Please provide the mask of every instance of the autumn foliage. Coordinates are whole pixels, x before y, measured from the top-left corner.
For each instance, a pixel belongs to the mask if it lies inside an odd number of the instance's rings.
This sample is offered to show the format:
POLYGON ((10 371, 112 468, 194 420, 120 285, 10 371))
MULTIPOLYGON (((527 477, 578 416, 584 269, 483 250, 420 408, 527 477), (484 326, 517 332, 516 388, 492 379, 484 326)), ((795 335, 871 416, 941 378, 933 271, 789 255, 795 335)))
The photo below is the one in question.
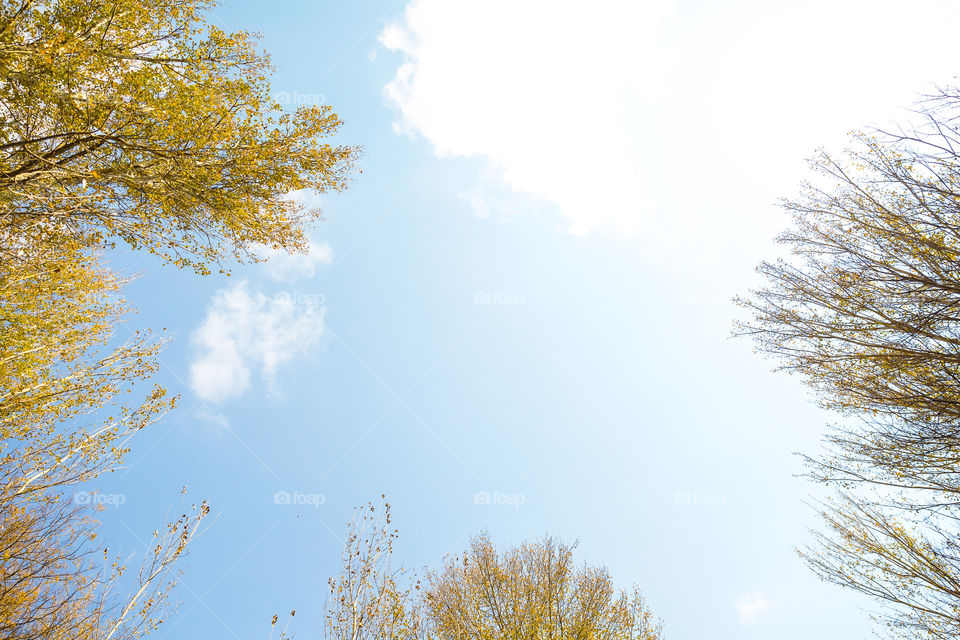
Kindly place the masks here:
POLYGON ((163 262, 204 273, 233 259, 255 259, 253 245, 296 251, 304 250, 307 229, 320 212, 303 208, 289 194, 301 190, 344 189, 357 148, 329 143, 341 122, 328 106, 306 107, 288 114, 270 97, 270 62, 249 32, 226 33, 206 19, 213 3, 202 0, 19 0, 0 4, 0 282, 0 638, 137 638, 160 622, 169 572, 209 510, 205 504, 192 505, 159 532, 126 599, 110 591, 126 567, 94 548, 95 514, 70 500, 81 484, 120 464, 134 434, 172 409, 176 400, 149 383, 161 342, 147 331, 119 329, 131 310, 121 293, 127 277, 110 269, 105 256, 119 244, 158 255, 163 262))
POLYGON ((270 96, 269 61, 248 33, 227 33, 202 18, 213 3, 204 0, 144 2, 136 0, 65 0, 42 2, 5 3, 0 18, 0 65, 6 80, 0 88, 0 103, 5 113, 0 151, 0 191, 3 195, 3 232, 19 238, 75 237, 90 247, 105 247, 117 239, 201 271, 225 256, 246 257, 253 242, 296 251, 304 247, 304 225, 317 216, 286 196, 292 191, 343 189, 356 149, 324 141, 339 128, 340 120, 327 106, 303 107, 289 114, 270 96))
POLYGON ((885 619, 892 632, 906 637, 955 638, 960 634, 960 566, 957 543, 960 485, 960 228, 960 90, 948 88, 922 102, 919 123, 894 133, 878 131, 853 136, 853 147, 843 156, 821 153, 812 161, 816 174, 800 197, 784 203, 795 223, 781 238, 795 258, 760 265, 767 284, 740 302, 754 316, 739 325, 739 333, 753 335, 760 350, 777 358, 782 367, 802 375, 824 405, 843 415, 828 439, 829 453, 809 461, 811 476, 838 489, 836 497, 822 509, 826 529, 804 556, 821 576, 879 599, 886 606, 885 619))
POLYGON ((618 592, 606 567, 575 564, 573 546, 549 537, 499 551, 486 533, 473 537, 465 553, 447 558, 440 570, 429 570, 420 576, 392 568, 391 560, 398 534, 391 526, 389 503, 385 503, 381 517, 373 504, 359 510, 356 518, 348 528, 340 574, 331 578, 327 610, 326 636, 332 640, 437 640, 448 639, 469 640, 522 638, 533 640, 567 640, 574 637, 601 640, 659 640, 662 636, 661 623, 655 618, 638 589, 618 592))

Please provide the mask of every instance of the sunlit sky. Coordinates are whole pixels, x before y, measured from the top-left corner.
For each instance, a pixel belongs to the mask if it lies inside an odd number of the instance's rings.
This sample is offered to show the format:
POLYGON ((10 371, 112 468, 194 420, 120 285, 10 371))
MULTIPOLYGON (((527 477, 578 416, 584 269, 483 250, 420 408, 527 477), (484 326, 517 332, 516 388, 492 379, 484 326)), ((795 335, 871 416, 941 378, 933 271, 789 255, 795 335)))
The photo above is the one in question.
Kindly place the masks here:
POLYGON ((288 105, 330 103, 346 122, 337 140, 365 147, 360 172, 345 194, 290 194, 324 208, 308 256, 284 257, 200 279, 132 253, 117 257, 117 266, 139 276, 126 295, 140 311, 125 327, 165 328, 171 337, 157 381, 182 396, 179 409, 137 437, 125 468, 101 481, 100 492, 123 497, 101 513, 105 539, 133 564, 185 484, 190 499, 208 498, 217 517, 184 560, 179 612, 161 627, 160 638, 267 638, 271 615, 297 609, 293 629, 299 638, 320 637, 327 578, 335 572, 345 528, 354 507, 387 494, 400 535, 395 562, 409 568, 434 566, 484 528, 501 545, 550 534, 579 543, 580 559, 607 565, 618 585, 639 584, 672 640, 868 637, 871 603, 818 580, 796 555, 816 521, 796 451, 815 452, 832 416, 816 409, 800 380, 772 372, 747 341, 729 339, 734 297, 756 284, 754 265, 780 252, 772 239, 788 223, 776 200, 794 193, 817 146, 840 149, 849 130, 903 119, 917 96, 960 71, 960 5, 944 2, 577 2, 517 0, 286 1, 274 3, 232 0, 210 16, 223 28, 257 30, 276 67, 274 97, 288 105))

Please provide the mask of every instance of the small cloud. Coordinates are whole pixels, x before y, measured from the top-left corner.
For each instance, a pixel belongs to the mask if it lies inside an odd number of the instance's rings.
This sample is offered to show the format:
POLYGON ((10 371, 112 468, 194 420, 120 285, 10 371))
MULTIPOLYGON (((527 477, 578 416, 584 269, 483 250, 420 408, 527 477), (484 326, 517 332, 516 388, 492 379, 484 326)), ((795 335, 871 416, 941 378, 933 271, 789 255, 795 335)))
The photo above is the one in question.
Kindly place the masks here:
POLYGON ((482 219, 490 217, 491 209, 490 197, 480 189, 474 189, 472 190, 459 193, 459 198, 469 203, 474 212, 477 217, 482 219))
POLYGON ((286 200, 295 202, 309 209, 320 209, 322 204, 322 196, 318 191, 307 189, 301 189, 286 193, 283 197, 286 200))
POLYGON ((195 416, 202 421, 213 426, 219 434, 229 429, 230 425, 229 420, 223 413, 215 412, 206 407, 204 407, 195 412, 195 416))
MULTIPOLYGON (((271 278, 280 282, 290 282, 297 279, 312 277, 319 266, 332 264, 334 257, 333 251, 329 244, 308 240, 305 253, 294 253, 255 243, 250 247, 254 254, 265 260, 264 269, 271 278)), ((284 200, 296 203, 308 209, 319 210, 322 204, 322 195, 312 190, 304 189, 289 192, 282 196, 284 200)))
POLYGON ((537 198, 515 190, 504 184, 496 175, 489 171, 484 171, 476 180, 473 186, 458 193, 458 197, 468 205, 477 218, 485 219, 489 218, 502 222, 509 220, 520 214, 529 215, 540 215, 553 211, 550 205, 537 198))
POLYGON ((246 282, 240 282, 232 287, 218 291, 210 302, 204 323, 193 332, 192 341, 197 351, 190 367, 190 385, 194 393, 205 401, 216 403, 241 396, 250 386, 252 371, 259 368, 260 378, 270 393, 280 393, 276 378, 279 368, 316 345, 324 332, 324 309, 317 298, 279 294, 271 298, 260 292, 251 292, 246 282))
POLYGON ((276 249, 262 245, 254 246, 254 253, 258 256, 265 259, 264 267, 268 275, 274 280, 280 282, 289 282, 299 279, 312 277, 315 273, 317 267, 331 264, 334 258, 333 251, 328 243, 318 243, 311 240, 308 244, 307 253, 290 253, 281 249, 276 249))
POLYGON ((751 591, 740 596, 733 601, 736 610, 741 623, 746 626, 752 625, 755 622, 759 615, 767 611, 769 606, 767 600, 759 593, 755 591, 751 591))

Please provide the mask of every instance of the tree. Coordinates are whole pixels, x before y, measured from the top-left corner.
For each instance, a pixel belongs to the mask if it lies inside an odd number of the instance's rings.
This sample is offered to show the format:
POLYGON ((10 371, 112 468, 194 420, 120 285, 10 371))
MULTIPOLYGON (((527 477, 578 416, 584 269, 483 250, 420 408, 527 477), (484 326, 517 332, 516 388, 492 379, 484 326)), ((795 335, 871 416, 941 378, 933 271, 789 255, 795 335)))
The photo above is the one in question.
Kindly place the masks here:
POLYGON ((378 521, 375 508, 370 504, 348 528, 341 574, 330 581, 331 590, 327 618, 327 636, 336 640, 391 639, 499 639, 552 640, 586 639, 605 640, 656 640, 661 637, 661 624, 656 620, 637 589, 617 592, 606 567, 575 566, 573 556, 574 547, 549 537, 498 552, 486 533, 472 538, 469 549, 461 555, 447 558, 442 570, 428 571, 421 580, 391 569, 390 560, 397 531, 390 529, 389 507, 387 503, 385 523, 378 521))
POLYGON ((159 387, 148 392, 145 399, 129 404, 119 402, 155 370, 157 345, 140 333, 116 347, 110 345, 116 327, 128 308, 117 295, 123 281, 98 264, 97 256, 84 253, 66 237, 63 242, 25 243, 0 266, 0 445, 0 637, 45 640, 76 638, 134 638, 136 629, 153 625, 169 585, 161 584, 207 511, 204 504, 170 530, 159 534, 136 594, 116 613, 108 599, 124 568, 118 562, 98 571, 94 564, 95 521, 72 499, 78 485, 121 463, 129 436, 158 418, 174 404, 159 387))
POLYGON ((129 594, 119 600, 114 594, 127 567, 118 558, 110 559, 108 550, 103 548, 99 563, 94 543, 95 533, 82 508, 66 498, 45 493, 43 499, 26 505, 8 501, 0 507, 0 624, 0 637, 21 640, 132 640, 157 629, 167 612, 167 597, 175 582, 171 571, 210 511, 206 504, 195 505, 154 535, 129 594))
POLYGON ((763 263, 759 269, 767 284, 740 302, 754 317, 738 325, 738 333, 754 336, 760 351, 778 358, 783 368, 803 375, 823 404, 844 416, 828 438, 828 454, 808 461, 812 477, 840 489, 839 498, 823 510, 828 533, 818 535, 819 545, 804 552, 810 564, 825 578, 876 597, 889 606, 883 614, 892 631, 910 637, 953 638, 960 634, 960 561, 957 544, 960 484, 960 266, 960 132, 957 128, 960 91, 949 87, 926 99, 919 110, 923 122, 897 132, 876 131, 854 135, 854 147, 838 158, 822 151, 812 160, 818 182, 806 184, 800 197, 783 203, 793 216, 794 226, 779 239, 790 248, 796 260, 763 263))
POLYGON ((358 508, 354 519, 348 526, 341 558, 340 574, 329 579, 329 592, 326 608, 325 636, 333 640, 381 640, 385 638, 420 638, 419 612, 412 594, 420 588, 416 582, 413 589, 400 587, 398 577, 400 572, 392 571, 391 562, 394 543, 398 537, 397 530, 391 528, 390 504, 384 501, 383 516, 379 515, 375 506, 371 502, 364 508, 358 508))
POLYGON ((342 189, 358 149, 324 142, 342 124, 328 106, 302 107, 288 114, 269 96, 269 59, 256 49, 250 33, 227 33, 203 20, 203 11, 213 6, 210 0, 56 0, 52 2, 22 0, 5 4, 0 11, 0 95, 0 226, 6 237, 24 241, 41 237, 75 236, 95 246, 109 246, 116 239, 202 272, 225 256, 249 257, 254 242, 293 251, 304 249, 304 226, 319 213, 305 210, 286 194, 303 189, 342 189))
POLYGON ((426 614, 436 638, 528 638, 542 640, 577 638, 594 638, 608 640, 655 640, 661 636, 660 624, 653 617, 638 589, 617 592, 606 567, 574 566, 573 547, 549 537, 498 553, 488 535, 482 534, 471 539, 470 549, 459 557, 449 558, 442 571, 429 573, 425 595, 426 614))
POLYGON ((174 405, 162 389, 155 388, 138 404, 111 407, 115 400, 133 391, 156 370, 157 343, 141 332, 113 347, 115 329, 130 309, 118 294, 123 281, 99 264, 96 256, 83 253, 73 242, 29 243, 0 263, 0 448, 4 496, 39 491, 48 485, 45 479, 56 476, 55 484, 62 485, 66 477, 56 472, 70 470, 73 482, 92 478, 107 465, 119 461, 126 449, 121 442, 174 405), (101 414, 108 406, 116 411, 108 418, 101 414))
POLYGON ((109 589, 123 569, 118 563, 99 573, 89 561, 96 524, 71 502, 70 489, 121 463, 129 437, 173 407, 163 388, 143 388, 157 366, 158 342, 141 330, 119 343, 115 331, 130 309, 119 295, 126 280, 105 266, 104 254, 120 243, 155 254, 167 263, 205 273, 229 259, 256 259, 260 245, 294 252, 306 249, 306 231, 320 211, 303 208, 291 194, 300 190, 342 190, 359 149, 328 142, 342 123, 328 106, 304 107, 287 114, 270 96, 270 63, 249 32, 227 33, 204 21, 209 0, 15 0, 0 7, 0 260, 0 638, 134 638, 149 629, 166 588, 159 585, 208 511, 202 504, 159 533, 134 593, 117 611, 108 600, 109 589))
POLYGON ((293 251, 304 250, 305 228, 320 212, 306 210, 288 195, 301 189, 342 189, 358 149, 324 142, 340 127, 340 120, 327 106, 307 107, 286 114, 269 96, 269 61, 246 32, 228 34, 204 21, 204 12, 214 4, 206 0, 143 2, 139 0, 22 0, 0 6, 0 216, 0 445, 7 455, 44 469, 63 456, 120 456, 124 449, 114 444, 172 406, 161 388, 152 390, 141 405, 123 407, 103 424, 76 424, 155 371, 157 346, 144 332, 118 347, 106 348, 127 308, 118 295, 125 280, 103 266, 101 253, 119 240, 205 274, 211 264, 229 257, 257 259, 254 250, 261 245, 293 251))

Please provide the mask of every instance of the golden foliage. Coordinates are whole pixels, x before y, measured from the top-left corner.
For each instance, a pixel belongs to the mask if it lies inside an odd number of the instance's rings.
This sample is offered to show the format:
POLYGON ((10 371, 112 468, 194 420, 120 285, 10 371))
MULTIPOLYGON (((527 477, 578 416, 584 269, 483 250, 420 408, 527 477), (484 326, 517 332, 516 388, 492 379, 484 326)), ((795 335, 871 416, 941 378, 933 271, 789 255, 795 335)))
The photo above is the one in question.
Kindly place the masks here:
POLYGON ((24 640, 133 640, 157 628, 162 621, 167 608, 167 595, 174 582, 168 579, 173 566, 196 534, 209 509, 206 504, 195 505, 164 529, 154 533, 153 544, 146 554, 131 592, 121 599, 113 597, 112 591, 126 568, 118 559, 110 560, 107 548, 98 559, 92 543, 95 535, 92 523, 66 495, 54 495, 48 490, 40 501, 5 500, 0 506, 0 637, 24 640))
POLYGON ((327 606, 327 637, 337 640, 569 640, 577 638, 595 640, 657 640, 662 637, 660 622, 654 618, 638 589, 617 592, 606 567, 574 566, 573 547, 549 537, 498 552, 486 533, 472 538, 469 550, 457 557, 448 557, 442 570, 429 572, 421 579, 391 570, 390 561, 397 532, 390 529, 389 503, 385 505, 385 521, 379 522, 373 504, 360 511, 357 518, 348 528, 340 575, 330 580, 330 595, 327 606), (406 586, 398 586, 402 578, 406 586))
POLYGON ((5 3, 0 14, 0 106, 5 114, 0 128, 0 229, 11 235, 75 236, 100 247, 117 239, 205 273, 210 263, 226 256, 248 257, 251 242, 292 250, 304 249, 304 224, 317 216, 285 196, 292 191, 342 189, 358 149, 324 142, 342 123, 328 106, 303 107, 286 114, 269 94, 269 61, 246 32, 229 34, 204 20, 204 11, 213 5, 206 0, 62 0, 43 2, 5 3))
POLYGON ((638 589, 617 592, 606 567, 575 566, 573 556, 574 547, 551 538, 525 543, 498 553, 488 535, 482 534, 471 539, 469 551, 447 560, 443 571, 428 574, 424 592, 426 615, 430 621, 431 636, 437 638, 564 640, 575 638, 589 638, 599 640, 657 640, 661 636, 660 625, 653 617, 638 589))
POLYGON ((328 142, 342 123, 328 106, 304 107, 288 114, 270 97, 269 61, 248 32, 227 33, 206 20, 209 0, 15 0, 0 5, 0 266, 0 638, 135 638, 155 627, 166 590, 163 580, 209 510, 200 504, 159 533, 132 594, 118 605, 108 593, 124 566, 115 561, 98 570, 91 555, 96 526, 70 499, 70 489, 121 462, 129 437, 173 407, 162 388, 144 385, 157 368, 158 341, 145 332, 134 330, 126 340, 116 334, 129 309, 120 292, 126 280, 105 266, 104 254, 119 242, 204 274, 225 259, 254 259, 252 244, 303 251, 307 226, 320 215, 289 197, 295 190, 342 190, 358 149, 328 142))
POLYGON ((111 347, 115 329, 128 309, 118 294, 122 281, 98 264, 96 255, 85 253, 73 245, 46 241, 30 243, 5 256, 0 265, 0 454, 3 468, 18 467, 24 484, 16 491, 43 489, 43 480, 53 469, 73 469, 75 481, 89 479, 106 464, 117 461, 124 451, 122 438, 142 427, 172 405, 161 388, 154 389, 143 402, 133 406, 115 405, 116 398, 132 391, 155 371, 158 345, 139 332, 118 346, 111 347), (107 408, 115 412, 113 416, 102 416, 107 408))
POLYGON ((808 461, 813 478, 843 490, 838 502, 823 511, 828 533, 818 536, 819 545, 803 554, 820 576, 876 597, 889 606, 884 616, 892 631, 908 637, 953 638, 960 634, 960 572, 956 543, 960 486, 960 216, 960 132, 957 127, 960 90, 951 87, 927 99, 921 112, 926 122, 903 133, 857 134, 844 158, 821 152, 812 162, 817 175, 798 198, 784 203, 793 216, 793 228, 780 236, 795 258, 760 265, 767 284, 740 302, 754 317, 738 326, 738 333, 753 336, 760 350, 779 359, 784 369, 802 374, 824 405, 842 413, 845 421, 828 436, 829 453, 808 461))

